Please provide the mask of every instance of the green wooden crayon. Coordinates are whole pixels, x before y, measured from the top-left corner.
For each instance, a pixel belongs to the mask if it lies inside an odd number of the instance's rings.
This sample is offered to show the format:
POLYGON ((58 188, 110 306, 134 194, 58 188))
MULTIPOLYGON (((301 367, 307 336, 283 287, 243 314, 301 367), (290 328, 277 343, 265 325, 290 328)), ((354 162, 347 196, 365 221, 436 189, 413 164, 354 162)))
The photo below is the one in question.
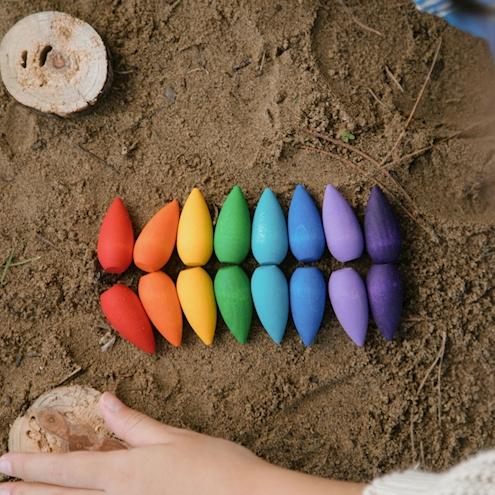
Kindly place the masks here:
POLYGON ((220 262, 234 264, 240 264, 246 257, 250 249, 251 227, 251 222, 249 210, 240 186, 235 186, 227 197, 222 207, 217 220, 214 236, 214 250, 217 257, 220 262))
POLYGON ((253 306, 251 293, 250 282, 248 277, 241 267, 237 266, 228 266, 220 269, 215 276, 214 285, 214 290, 219 310, 227 326, 238 341, 243 345, 246 340, 251 326, 253 306))

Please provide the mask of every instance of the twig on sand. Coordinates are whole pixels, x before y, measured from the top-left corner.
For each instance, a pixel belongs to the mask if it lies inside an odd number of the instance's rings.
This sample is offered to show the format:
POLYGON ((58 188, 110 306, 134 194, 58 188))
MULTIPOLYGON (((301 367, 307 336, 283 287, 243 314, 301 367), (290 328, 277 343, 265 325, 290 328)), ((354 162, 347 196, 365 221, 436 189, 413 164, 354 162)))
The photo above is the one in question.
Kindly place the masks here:
POLYGON ((113 170, 115 173, 120 174, 120 173, 116 168, 109 164, 104 160, 99 157, 93 153, 87 150, 81 146, 77 144, 74 144, 75 148, 81 151, 91 157, 97 161, 101 164, 113 170))
MULTIPOLYGON (((441 369, 443 361, 445 350, 446 340, 447 334, 445 330, 442 337, 442 343, 439 352, 434 361, 427 371, 427 372, 416 393, 416 398, 418 398, 420 393, 432 371, 438 362, 440 362, 438 373, 438 411, 439 425, 441 425, 441 380, 440 382, 441 374, 441 369)), ((416 456, 414 436, 414 418, 413 413, 411 408, 410 433, 411 447, 413 462, 416 462, 416 456)))
MULTIPOLYGON (((416 151, 388 164, 388 160, 403 138, 408 127, 422 98, 427 84, 431 77, 432 72, 435 66, 442 43, 442 39, 440 39, 436 48, 430 68, 414 105, 406 122, 402 131, 391 149, 380 163, 370 156, 353 146, 317 132, 298 127, 297 129, 327 141, 335 145, 349 150, 367 160, 392 182, 400 191, 403 196, 412 204, 415 210, 418 210, 417 205, 400 183, 390 174, 385 165, 389 166, 420 154, 451 139, 464 131, 459 132, 434 144, 416 151)), ((301 146, 301 148, 326 154, 334 158, 343 162, 357 170, 368 178, 372 178, 374 182, 382 187, 375 179, 351 162, 336 155, 317 148, 306 146, 301 146)), ((424 230, 430 235, 434 242, 438 242, 438 237, 431 227, 423 225, 417 220, 416 216, 411 213, 399 203, 404 212, 409 216, 424 230)), ((400 87, 402 89, 400 85, 393 75, 387 67, 387 71, 400 87)), ((373 96, 372 91, 368 88, 368 89, 373 96)), ((343 2, 339 0, 345 8, 343 2)))
POLYGON ((403 129, 393 146, 389 152, 382 161, 380 165, 384 165, 403 138, 408 127, 421 100, 425 90, 426 86, 429 81, 437 59, 442 43, 442 39, 440 38, 439 42, 434 55, 429 71, 426 77, 422 87, 419 93, 415 103, 405 124, 403 129))
POLYGON ((30 236, 20 241, 20 242, 12 248, 8 258, 5 264, 0 267, 4 269, 0 277, 0 284, 3 284, 8 270, 11 267, 19 266, 30 262, 35 261, 41 258, 40 256, 26 260, 21 261, 13 263, 12 264, 12 260, 17 250, 23 245, 28 242, 28 240, 33 236, 30 236))
POLYGON ((375 101, 386 109, 390 111, 389 107, 377 96, 371 88, 368 88, 368 91, 375 100, 375 101))
POLYGON ((56 246, 49 240, 45 237, 38 233, 35 235, 41 240, 47 244, 54 248, 56 248, 56 246))
POLYGON ((441 427, 441 374, 443 361, 445 350, 446 336, 446 332, 444 332, 443 337, 442 346, 440 356, 440 360, 438 370, 438 378, 437 382, 438 390, 438 413, 439 427, 441 427))
MULTIPOLYGON (((350 161, 338 155, 321 149, 308 146, 304 145, 300 145, 300 148, 324 154, 341 162, 352 168, 371 180, 377 185, 384 191, 392 195, 388 188, 381 183, 373 177, 369 177, 369 175, 361 168, 350 161)), ((415 216, 400 203, 398 203, 400 207, 415 223, 429 234, 436 240, 436 234, 428 228, 420 223, 415 216)))
POLYGON ((439 352, 437 356, 432 364, 428 370, 420 385, 417 390, 416 397, 418 397, 428 378, 431 373, 431 372, 439 361, 441 359, 443 360, 444 353, 445 351, 446 335, 446 331, 444 331, 443 334, 443 338, 441 347, 439 352))
POLYGON ((68 375, 58 382, 56 386, 59 386, 71 379, 77 377, 75 376, 84 371, 83 370, 83 369, 80 367, 78 367, 74 370, 68 375))
POLYGON ((412 204, 415 209, 417 209, 417 205, 411 197, 392 175, 376 160, 367 154, 353 146, 342 142, 336 139, 324 135, 320 133, 303 128, 297 128, 300 130, 332 143, 336 145, 347 149, 363 157, 372 164, 386 176, 391 180, 394 185, 398 188, 406 199, 412 204))
POLYGON ((394 83, 397 85, 401 92, 404 92, 404 90, 402 86, 394 75, 391 71, 387 65, 385 67, 386 74, 387 73, 394 83))
POLYGON ((354 16, 350 10, 345 4, 343 0, 339 0, 339 2, 347 13, 348 13, 352 20, 358 25, 365 30, 369 31, 380 36, 384 35, 380 32, 374 29, 367 26, 360 21, 354 16))

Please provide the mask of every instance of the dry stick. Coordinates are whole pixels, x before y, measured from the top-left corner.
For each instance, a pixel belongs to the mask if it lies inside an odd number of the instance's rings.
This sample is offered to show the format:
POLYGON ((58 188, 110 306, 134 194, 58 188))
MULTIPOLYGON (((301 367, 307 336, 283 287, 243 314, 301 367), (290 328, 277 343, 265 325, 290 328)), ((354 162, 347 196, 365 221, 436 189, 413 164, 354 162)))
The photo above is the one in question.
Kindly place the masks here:
POLYGON ((417 391, 416 396, 418 397, 420 392, 424 386, 428 377, 433 369, 437 363, 442 357, 443 360, 443 357, 445 349, 446 335, 446 331, 444 331, 443 334, 443 339, 441 347, 439 352, 436 358, 433 363, 428 370, 426 374, 417 391))
POLYGON ((28 263, 41 259, 41 256, 36 256, 36 257, 21 261, 7 264, 1 266, 0 268, 5 268, 21 266, 28 263))
MULTIPOLYGON (((26 243, 30 240, 32 236, 30 236, 22 240, 16 245, 12 248, 9 256, 5 264, 6 265, 2 265, 3 269, 2 273, 0 277, 0 283, 1 285, 4 281, 8 270, 10 266, 15 266, 17 265, 12 263, 12 261, 13 257, 19 247, 26 243)), ((27 262, 34 261, 34 259, 26 261, 27 262)))
POLYGON ((56 247, 53 243, 43 236, 41 234, 37 233, 36 232, 36 236, 41 240, 54 248, 56 248, 56 247))
POLYGON ((396 160, 388 163, 384 166, 390 167, 415 156, 423 153, 442 144, 463 134, 467 132, 480 125, 492 123, 494 119, 487 119, 487 120, 473 124, 443 139, 433 144, 415 151, 396 160))
POLYGON ((443 139, 433 144, 415 151, 407 155, 406 155, 395 161, 390 162, 383 166, 390 167, 408 159, 421 154, 446 142, 453 138, 458 136, 463 131, 460 131, 449 137, 443 139))
POLYGON ((388 110, 390 110, 386 104, 381 100, 379 98, 373 91, 371 88, 368 88, 368 91, 378 104, 379 104, 388 110))
POLYGON ((382 161, 381 164, 383 166, 396 148, 403 138, 416 110, 423 95, 427 84, 429 81, 439 53, 442 44, 442 40, 440 37, 439 43, 435 52, 431 66, 421 89, 411 112, 400 135, 390 151, 382 161))
POLYGON ((438 371, 438 413, 439 427, 441 427, 441 372, 443 361, 445 349, 446 337, 446 332, 444 332, 441 353, 440 361, 438 371))
POLYGON ((320 133, 303 128, 297 128, 297 129, 305 132, 332 143, 336 145, 347 149, 361 156, 371 163, 376 167, 393 182, 395 186, 399 189, 406 199, 412 204, 415 209, 418 209, 417 205, 407 192, 405 190, 389 172, 388 170, 383 167, 380 163, 372 157, 351 145, 342 142, 336 139, 324 135, 320 133))
MULTIPOLYGON (((360 173, 367 177, 368 175, 365 171, 350 161, 343 158, 338 155, 316 148, 304 145, 300 145, 300 149, 305 149, 307 150, 321 153, 331 157, 343 163, 356 170, 360 173)), ((435 235, 418 221, 414 215, 410 212, 400 203, 398 203, 402 210, 419 226, 426 232, 431 235, 435 235)), ((369 177, 373 182, 386 192, 393 196, 389 189, 373 177, 369 177)))
POLYGON ((385 70, 389 76, 395 83, 402 92, 404 92, 404 90, 402 86, 391 71, 387 65, 385 66, 385 70))
POLYGON ((367 26, 360 21, 354 16, 350 10, 345 4, 343 0, 339 0, 339 2, 347 13, 348 13, 353 21, 362 28, 380 36, 383 36, 382 33, 367 26))
POLYGON ((411 410, 410 429, 411 449, 412 453, 413 463, 415 463, 416 459, 416 455, 414 439, 414 421, 412 409, 411 410))
POLYGON ((120 174, 120 172, 115 168, 99 157, 93 153, 87 150, 81 146, 77 144, 73 145, 81 151, 86 154, 90 156, 96 160, 103 165, 112 169, 115 173, 120 174))
MULTIPOLYGON (((434 367, 440 359, 443 361, 444 351, 445 351, 446 335, 446 331, 444 331, 443 334, 442 344, 439 353, 433 363, 428 370, 416 393, 416 397, 419 397, 419 394, 425 384, 427 379, 434 367)), ((414 463, 416 459, 415 445, 414 440, 414 421, 412 409, 411 410, 411 420, 410 429, 411 447, 413 459, 414 463)), ((439 381, 440 379, 440 371, 439 373, 439 381)))

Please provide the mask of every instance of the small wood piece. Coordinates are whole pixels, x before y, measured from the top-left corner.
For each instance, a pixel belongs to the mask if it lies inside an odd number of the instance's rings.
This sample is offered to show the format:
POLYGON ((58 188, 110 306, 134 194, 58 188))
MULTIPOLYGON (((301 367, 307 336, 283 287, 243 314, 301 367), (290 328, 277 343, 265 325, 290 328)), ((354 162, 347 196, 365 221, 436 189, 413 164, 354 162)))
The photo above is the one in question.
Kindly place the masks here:
POLYGON ((3 81, 8 91, 19 103, 39 112, 66 117, 86 110, 108 91, 112 80, 112 70, 106 48, 100 36, 91 26, 83 21, 61 12, 48 11, 31 14, 17 22, 6 34, 0 44, 0 70, 3 81))
POLYGON ((115 439, 99 412, 98 401, 101 393, 91 388, 84 386, 58 387, 41 395, 31 406, 23 416, 18 417, 11 428, 9 436, 9 452, 47 452, 100 451, 119 450, 128 448, 125 444, 115 439))

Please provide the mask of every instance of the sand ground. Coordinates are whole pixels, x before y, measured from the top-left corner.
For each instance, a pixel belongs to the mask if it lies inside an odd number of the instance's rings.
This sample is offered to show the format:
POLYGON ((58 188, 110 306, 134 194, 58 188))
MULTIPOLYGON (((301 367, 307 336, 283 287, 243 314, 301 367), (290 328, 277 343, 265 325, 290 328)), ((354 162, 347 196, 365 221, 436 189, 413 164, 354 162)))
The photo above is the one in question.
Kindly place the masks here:
MULTIPOLYGON (((443 470, 478 450, 495 446, 494 262, 495 256, 495 142, 494 138, 495 70, 487 45, 428 15, 418 13, 410 0, 346 0, 347 12, 339 1, 183 0, 174 4, 163 0, 0 1, 0 36, 25 15, 42 10, 61 10, 87 21, 100 33, 111 53, 116 74, 110 94, 92 114, 74 119, 55 119, 37 115, 16 104, 0 84, 0 262, 5 263, 13 246, 27 238, 12 260, 40 259, 8 270, 0 290, 0 451, 5 452, 10 424, 38 395, 60 384, 83 384, 117 393, 126 403, 164 422, 240 442, 271 462, 313 474, 352 480, 368 480, 379 474, 420 463, 427 470, 443 470), (101 220, 114 197, 121 196, 128 208, 137 234, 156 211, 175 198, 182 206, 193 186, 201 188, 214 218, 233 185, 241 185, 252 213, 264 188, 272 187, 286 213, 296 184, 303 183, 321 207, 325 185, 331 183, 344 193, 361 220, 374 178, 384 184, 401 224, 405 244, 398 264, 405 281, 405 304, 401 326, 394 340, 387 344, 371 321, 365 345, 358 349, 341 329, 328 303, 323 324, 313 346, 304 347, 291 321, 281 345, 274 344, 255 317, 248 342, 240 346, 220 319, 213 345, 207 348, 185 323, 183 345, 176 350, 157 334, 157 353, 150 356, 118 337, 111 349, 102 353, 100 340, 110 330, 99 306, 99 294, 119 280, 136 290, 141 271, 134 267, 121 276, 105 276, 96 264, 96 245, 101 220), (439 58, 406 133, 392 153, 387 170, 411 197, 410 201, 385 174, 360 155, 307 134, 301 128, 339 139, 345 130, 356 137, 350 144, 379 161, 387 156, 399 136, 424 83, 440 40, 439 58), (300 148, 302 144, 322 149, 358 165, 363 173, 328 155, 300 148), (356 19, 379 33, 360 26, 356 19)), ((316 264, 326 276, 342 266, 327 253, 316 264)), ((165 269, 174 279, 183 267, 176 253, 165 269)), ((349 263, 364 276, 372 262, 366 257, 349 263)), ((299 263, 290 255, 281 266, 288 278, 299 263)), ((212 277, 222 265, 213 257, 206 267, 212 277)), ((257 265, 251 255, 242 266, 250 274, 257 265)))

